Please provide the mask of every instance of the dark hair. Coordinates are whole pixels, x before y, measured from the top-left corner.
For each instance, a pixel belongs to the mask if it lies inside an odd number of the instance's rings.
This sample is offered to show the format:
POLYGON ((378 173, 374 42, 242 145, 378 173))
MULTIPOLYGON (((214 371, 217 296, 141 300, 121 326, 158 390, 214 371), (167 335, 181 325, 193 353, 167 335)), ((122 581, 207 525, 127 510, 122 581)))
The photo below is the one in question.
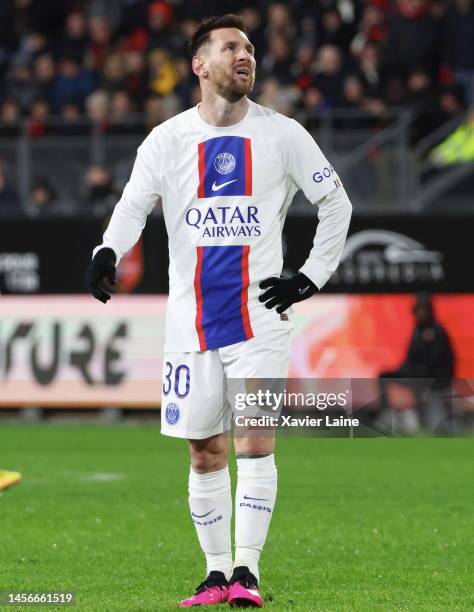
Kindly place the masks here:
POLYGON ((195 56, 199 48, 204 44, 208 43, 210 39, 210 34, 213 30, 225 28, 236 28, 247 34, 242 18, 234 14, 227 14, 222 16, 211 17, 202 23, 193 35, 189 45, 189 52, 191 57, 195 56))

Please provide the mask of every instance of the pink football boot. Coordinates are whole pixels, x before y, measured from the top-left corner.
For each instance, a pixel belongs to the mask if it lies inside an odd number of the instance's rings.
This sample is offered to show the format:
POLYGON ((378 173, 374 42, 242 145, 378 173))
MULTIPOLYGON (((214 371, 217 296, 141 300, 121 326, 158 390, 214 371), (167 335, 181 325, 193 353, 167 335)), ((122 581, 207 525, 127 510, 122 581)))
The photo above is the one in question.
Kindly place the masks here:
POLYGON ((258 591, 258 582, 255 576, 250 572, 248 568, 242 566, 234 569, 230 582, 230 586, 228 600, 231 607, 238 607, 242 608, 247 607, 263 607, 263 600, 258 591))
POLYGON ((191 597, 180 602, 179 606, 183 608, 201 605, 212 605, 225 603, 228 601, 229 589, 229 584, 222 572, 212 570, 206 580, 201 583, 197 588, 195 594, 191 597))

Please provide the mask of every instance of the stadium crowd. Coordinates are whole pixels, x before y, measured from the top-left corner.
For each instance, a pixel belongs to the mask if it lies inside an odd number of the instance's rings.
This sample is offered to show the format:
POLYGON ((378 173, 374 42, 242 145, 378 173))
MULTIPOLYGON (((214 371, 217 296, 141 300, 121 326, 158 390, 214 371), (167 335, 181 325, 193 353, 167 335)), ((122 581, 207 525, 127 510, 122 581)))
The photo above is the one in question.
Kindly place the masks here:
MULTIPOLYGON (((256 49, 257 77, 254 100, 290 116, 315 114, 337 108, 366 112, 371 128, 383 123, 392 107, 411 107, 417 114, 411 130, 413 143, 474 104, 474 8, 472 0, 324 0, 257 1, 250 4, 232 0, 225 3, 225 11, 241 14, 256 49)), ((47 134, 82 134, 92 127, 106 133, 147 133, 152 127, 199 101, 199 86, 191 70, 187 45, 201 18, 223 12, 223 4, 217 0, 4 0, 0 1, 0 136, 19 135, 24 117, 28 135, 36 140, 47 134)), ((40 181, 31 197, 54 202, 54 190, 40 181)), ((0 163, 0 200, 12 197, 0 163)))

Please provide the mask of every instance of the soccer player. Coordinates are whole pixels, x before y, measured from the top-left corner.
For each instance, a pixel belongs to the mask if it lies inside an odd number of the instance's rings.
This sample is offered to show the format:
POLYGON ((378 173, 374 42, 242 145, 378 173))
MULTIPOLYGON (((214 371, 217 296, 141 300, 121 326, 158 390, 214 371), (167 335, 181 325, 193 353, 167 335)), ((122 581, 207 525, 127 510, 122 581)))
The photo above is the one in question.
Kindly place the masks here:
POLYGON ((116 207, 100 246, 96 247, 86 278, 93 296, 105 303, 110 297, 104 280, 115 283, 115 269, 121 258, 138 240, 149 214, 160 196, 169 240, 170 284, 166 323, 161 422, 163 434, 188 439, 190 455, 189 508, 207 564, 206 578, 193 596, 179 603, 183 607, 229 602, 233 606, 260 607, 264 604, 259 592, 259 558, 264 545, 274 509, 277 487, 277 471, 274 459, 275 438, 268 435, 234 436, 238 473, 235 501, 235 556, 232 560, 231 535, 232 500, 228 464, 232 415, 225 385, 232 379, 287 379, 291 324, 290 305, 311 296, 324 285, 339 264, 350 220, 351 205, 337 174, 306 130, 297 122, 249 100, 255 78, 254 49, 238 16, 226 15, 204 22, 193 36, 190 46, 193 72, 198 76, 202 94, 201 103, 156 127, 139 148, 132 174, 116 207), (282 279, 282 229, 288 207, 299 188, 318 209, 319 221, 313 248, 299 273, 282 279))

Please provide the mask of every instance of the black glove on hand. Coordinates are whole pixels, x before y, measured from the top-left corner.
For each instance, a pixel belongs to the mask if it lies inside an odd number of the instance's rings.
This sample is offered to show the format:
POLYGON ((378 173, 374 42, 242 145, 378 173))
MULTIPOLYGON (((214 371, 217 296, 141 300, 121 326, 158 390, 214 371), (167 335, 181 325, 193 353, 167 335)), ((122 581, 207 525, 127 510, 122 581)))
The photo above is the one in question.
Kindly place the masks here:
POLYGON ((259 296, 259 302, 265 302, 266 308, 270 309, 277 306, 276 311, 281 314, 293 304, 304 300, 310 297, 316 293, 317 289, 316 285, 307 277, 300 272, 292 277, 273 277, 266 279, 259 284, 260 289, 268 289, 264 293, 259 296))
POLYGON ((109 248, 103 248, 96 253, 86 272, 85 282, 88 289, 94 297, 105 304, 112 296, 101 287, 102 283, 105 279, 112 285, 116 285, 116 269, 115 264, 116 260, 116 256, 113 250, 109 248))

